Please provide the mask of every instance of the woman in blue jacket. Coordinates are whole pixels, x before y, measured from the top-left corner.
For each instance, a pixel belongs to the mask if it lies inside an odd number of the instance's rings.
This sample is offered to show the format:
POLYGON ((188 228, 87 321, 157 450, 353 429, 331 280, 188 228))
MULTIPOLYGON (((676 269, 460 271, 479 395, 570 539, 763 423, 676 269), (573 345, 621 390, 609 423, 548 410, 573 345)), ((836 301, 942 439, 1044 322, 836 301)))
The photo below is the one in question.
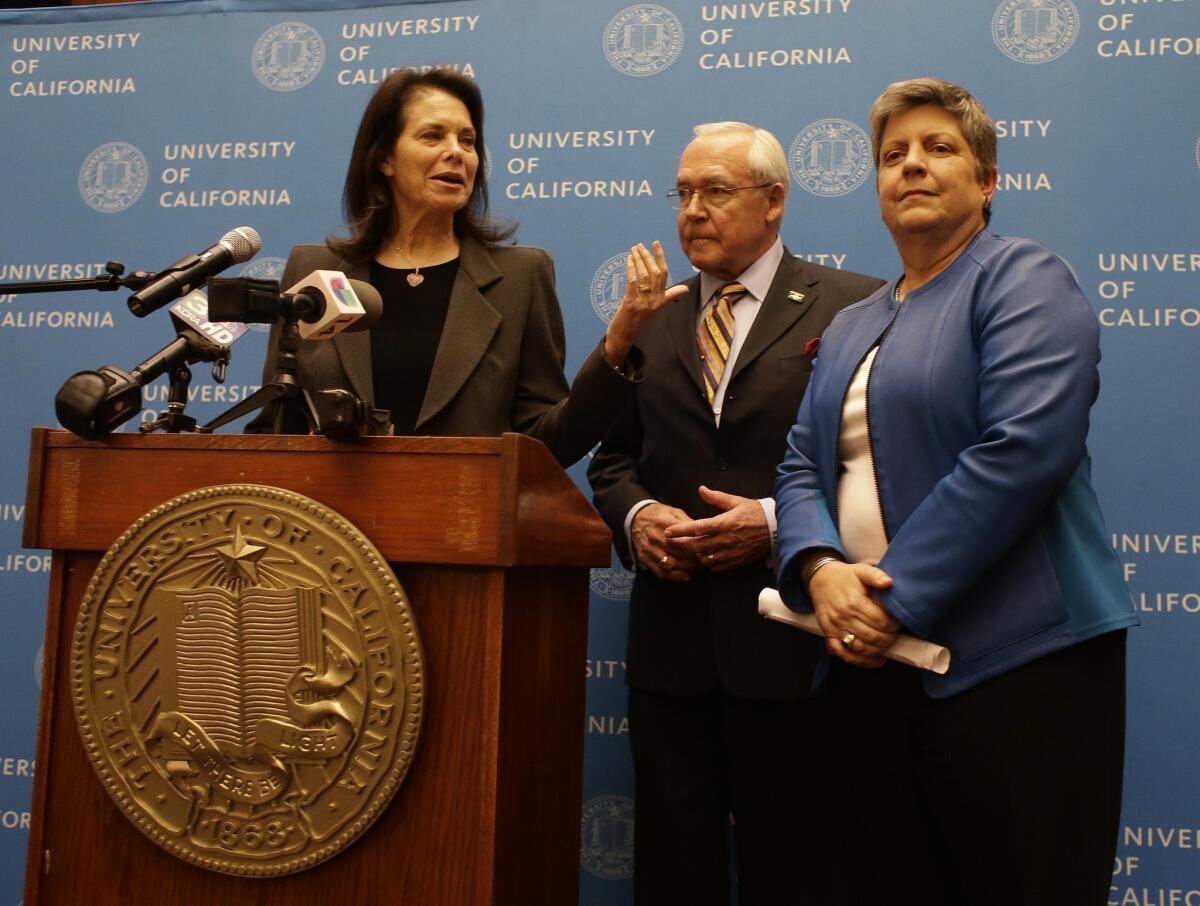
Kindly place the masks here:
POLYGON ((1089 480, 1088 412, 1098 392, 1098 326, 1094 313, 1064 263, 1032 241, 999 237, 987 229, 996 178, 996 132, 979 102, 959 86, 927 78, 892 84, 874 104, 871 116, 881 214, 904 262, 902 276, 837 316, 828 329, 776 483, 781 595, 793 609, 815 611, 833 657, 827 679, 840 760, 830 781, 842 801, 832 832, 842 837, 835 885, 846 903, 1101 904, 1107 899, 1119 817, 1124 737, 1124 629, 1137 620, 1089 480), (952 668, 942 677, 887 663, 881 654, 901 630, 950 648, 952 668))

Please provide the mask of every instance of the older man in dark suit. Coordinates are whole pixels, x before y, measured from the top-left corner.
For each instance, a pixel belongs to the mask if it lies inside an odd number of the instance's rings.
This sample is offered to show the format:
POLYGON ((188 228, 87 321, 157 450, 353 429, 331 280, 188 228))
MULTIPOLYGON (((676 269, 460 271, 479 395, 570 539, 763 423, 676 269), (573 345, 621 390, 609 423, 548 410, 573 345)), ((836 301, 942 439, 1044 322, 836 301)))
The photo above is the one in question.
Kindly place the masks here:
POLYGON ((733 819, 740 904, 778 906, 822 903, 821 790, 832 782, 819 769, 818 708, 807 696, 819 643, 798 630, 763 620, 755 610, 759 590, 772 584, 773 480, 824 329, 839 309, 871 293, 882 280, 802 262, 787 252, 778 236, 788 189, 787 158, 771 133, 738 122, 700 125, 680 158, 676 189, 680 243, 700 275, 689 282, 690 294, 650 324, 640 341, 646 353, 645 377, 627 413, 603 444, 588 470, 596 505, 612 529, 623 561, 637 569, 630 605, 627 668, 630 730, 636 776, 635 901, 639 906, 727 904, 729 821, 733 819))

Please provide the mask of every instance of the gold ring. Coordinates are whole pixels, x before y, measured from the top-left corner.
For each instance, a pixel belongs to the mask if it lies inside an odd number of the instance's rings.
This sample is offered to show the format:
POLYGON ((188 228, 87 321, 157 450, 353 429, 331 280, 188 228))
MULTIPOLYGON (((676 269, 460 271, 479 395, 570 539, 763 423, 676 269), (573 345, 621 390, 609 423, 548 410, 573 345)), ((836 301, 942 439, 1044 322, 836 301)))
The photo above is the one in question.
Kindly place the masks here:
POLYGON ((637 288, 640 293, 649 293, 651 289, 651 284, 638 284, 637 288))
POLYGON ((843 646, 849 649, 852 648, 854 641, 855 643, 856 638, 855 634, 851 632, 847 632, 841 639, 843 646))
POLYGON ((670 561, 669 555, 664 555, 660 561, 661 566, 667 566, 670 561))

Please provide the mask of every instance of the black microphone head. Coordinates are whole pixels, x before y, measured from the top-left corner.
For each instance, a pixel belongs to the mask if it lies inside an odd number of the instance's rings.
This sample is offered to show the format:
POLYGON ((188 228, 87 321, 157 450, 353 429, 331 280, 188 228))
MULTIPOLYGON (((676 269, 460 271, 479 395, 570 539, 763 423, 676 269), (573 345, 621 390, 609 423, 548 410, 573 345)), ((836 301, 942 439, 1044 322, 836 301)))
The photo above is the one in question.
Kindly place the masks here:
POLYGON ((61 425, 83 440, 97 440, 106 436, 123 423, 136 416, 141 410, 141 386, 128 374, 109 365, 97 371, 78 372, 66 381, 56 396, 55 403, 56 414, 61 425))
POLYGON ((242 263, 251 259, 261 250, 262 242, 260 235, 255 229, 247 226, 232 229, 224 234, 218 242, 228 249, 235 263, 242 263))
POLYGON ((381 296, 374 286, 368 283, 350 278, 349 282, 355 294, 364 308, 365 314, 354 323, 345 329, 349 332, 360 331, 370 329, 378 323, 383 313, 383 304, 381 296))

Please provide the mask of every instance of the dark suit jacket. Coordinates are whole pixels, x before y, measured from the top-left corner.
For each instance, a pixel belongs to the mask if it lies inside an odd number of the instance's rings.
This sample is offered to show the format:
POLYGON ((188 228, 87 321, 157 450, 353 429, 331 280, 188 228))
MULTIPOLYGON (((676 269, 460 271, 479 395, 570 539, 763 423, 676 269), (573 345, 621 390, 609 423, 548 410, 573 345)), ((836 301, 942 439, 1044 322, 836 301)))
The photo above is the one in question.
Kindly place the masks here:
MULTIPOLYGON (((488 247, 464 238, 445 323, 416 427, 417 434, 440 436, 496 436, 511 430, 540 439, 564 466, 576 461, 598 442, 631 398, 637 383, 607 366, 599 346, 582 366, 570 388, 564 375, 565 341, 562 317, 556 295, 552 260, 544 250, 518 246, 488 247)), ((369 332, 341 333, 329 341, 305 341, 300 344, 298 374, 301 385, 311 390, 346 389, 372 405, 374 399, 369 332)), ((369 280, 369 265, 349 265, 323 245, 301 245, 292 250, 281 283, 285 289, 316 269, 339 270, 354 279, 369 280)), ((286 407, 284 432, 308 433, 301 403, 286 407)), ((269 407, 246 428, 250 432, 270 431, 275 407, 269 407)), ((269 354, 264 369, 264 382, 274 374, 274 354, 269 354)), ((640 354, 636 350, 629 358, 636 375, 640 354)), ((271 351, 275 346, 278 327, 272 330, 271 351)))
MULTIPOLYGON (((692 293, 655 318, 639 340, 646 355, 645 377, 625 415, 599 449, 588 470, 596 506, 612 530, 620 557, 630 563, 623 523, 633 504, 649 498, 678 507, 697 519, 717 514, 698 497, 699 485, 750 498, 771 497, 775 475, 813 365, 804 345, 822 333, 839 309, 870 294, 883 280, 802 262, 786 252, 752 328, 734 364, 718 429, 704 391, 695 337, 699 305, 699 278, 692 280, 692 293)), ((767 621, 757 614, 757 596, 761 588, 774 585, 774 574, 765 561, 726 572, 698 571, 688 583, 666 583, 645 570, 638 570, 631 596, 626 676, 631 685, 667 694, 696 694, 723 689, 744 698, 776 700, 806 695, 819 641, 796 629, 767 621)))

